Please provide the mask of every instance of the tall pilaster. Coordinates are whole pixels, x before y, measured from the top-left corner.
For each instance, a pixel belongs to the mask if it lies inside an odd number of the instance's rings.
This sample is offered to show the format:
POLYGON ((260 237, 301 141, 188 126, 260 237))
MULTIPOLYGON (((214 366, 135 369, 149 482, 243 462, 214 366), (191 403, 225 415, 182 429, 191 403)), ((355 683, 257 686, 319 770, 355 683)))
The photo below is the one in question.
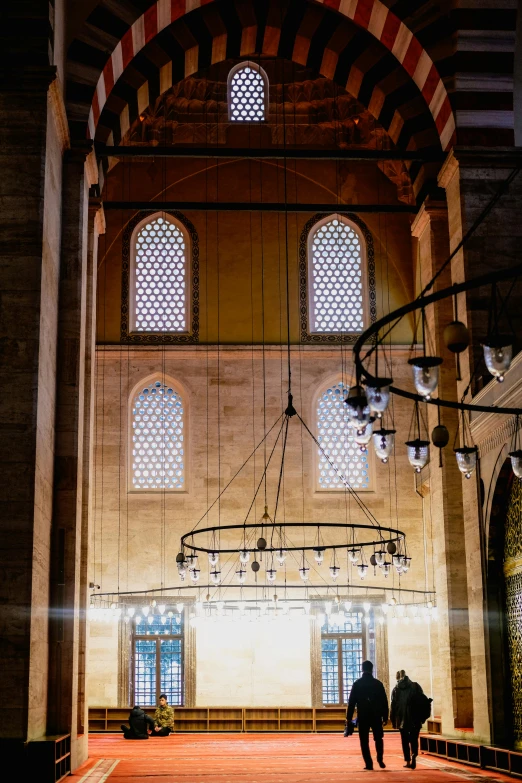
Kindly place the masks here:
MULTIPOLYGON (((474 721, 468 605, 468 589, 465 565, 464 524, 462 489, 462 478, 451 449, 457 427, 457 411, 440 408, 440 420, 448 429, 451 438, 440 468, 436 451, 432 445, 429 472, 429 496, 424 499, 430 509, 434 534, 435 575, 438 613, 439 661, 441 681, 447 683, 447 697, 441 701, 442 730, 445 734, 454 735, 457 729, 471 729, 474 721)), ((422 288, 437 273, 449 254, 449 243, 447 209, 444 203, 427 200, 413 223, 412 232, 418 241, 418 260, 422 288)), ((426 352, 443 357, 438 390, 439 396, 452 400, 457 398, 454 356, 443 346, 442 335, 444 327, 453 320, 451 300, 443 300, 427 309, 426 316, 429 347, 426 352)), ((436 281, 434 291, 451 285, 451 270, 449 266, 436 281)), ((438 422, 438 411, 434 405, 426 405, 430 433, 438 422)))

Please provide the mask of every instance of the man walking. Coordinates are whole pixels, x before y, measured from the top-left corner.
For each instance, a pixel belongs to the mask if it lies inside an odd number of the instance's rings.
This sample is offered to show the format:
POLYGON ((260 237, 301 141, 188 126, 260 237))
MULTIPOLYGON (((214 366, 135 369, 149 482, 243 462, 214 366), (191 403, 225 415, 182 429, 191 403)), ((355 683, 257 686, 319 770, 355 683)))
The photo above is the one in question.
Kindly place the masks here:
POLYGON ((388 701, 383 684, 373 677, 373 663, 365 660, 362 665, 362 677, 354 682, 350 693, 346 717, 348 733, 353 732, 352 719, 356 708, 360 744, 366 770, 373 770, 373 761, 369 746, 369 733, 372 729, 378 763, 381 768, 385 768, 383 757, 384 748, 383 743, 383 727, 388 721, 388 701))
POLYGON ((421 687, 418 683, 411 681, 403 669, 396 673, 397 684, 393 690, 391 701, 391 721, 394 727, 400 731, 402 746, 405 762, 405 768, 415 769, 419 742, 419 733, 422 725, 429 715, 431 708, 431 700, 425 696, 421 687))

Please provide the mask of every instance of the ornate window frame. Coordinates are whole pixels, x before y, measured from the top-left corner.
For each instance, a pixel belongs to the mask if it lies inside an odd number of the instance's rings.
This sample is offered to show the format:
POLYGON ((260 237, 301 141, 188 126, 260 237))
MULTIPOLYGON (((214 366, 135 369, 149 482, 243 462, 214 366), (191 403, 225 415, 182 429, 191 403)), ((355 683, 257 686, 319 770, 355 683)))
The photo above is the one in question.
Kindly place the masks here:
POLYGON ((189 395, 186 387, 170 376, 155 372, 144 377, 131 388, 127 402, 127 493, 135 495, 144 495, 148 494, 155 495, 167 494, 176 495, 187 495, 190 491, 189 481, 190 475, 189 467, 190 463, 190 441, 189 437, 190 415, 189 395), (183 489, 159 487, 139 488, 134 486, 133 475, 133 401, 140 390, 155 383, 157 381, 171 387, 180 395, 183 406, 183 443, 184 447, 183 474, 183 489))
POLYGON ((184 215, 177 211, 142 212, 136 214, 127 224, 123 232, 122 249, 122 299, 121 308, 120 339, 123 344, 190 344, 199 342, 199 241, 197 232, 191 221, 184 215), (186 309, 189 328, 187 332, 138 332, 132 331, 133 312, 135 304, 133 298, 134 287, 133 283, 135 250, 135 237, 144 223, 153 220, 159 216, 179 226, 184 233, 187 245, 187 296, 186 309))
POLYGON ((363 305, 364 309, 365 328, 376 320, 376 287, 374 243, 372 235, 365 223, 356 215, 352 213, 339 213, 333 212, 327 215, 317 214, 308 220, 302 230, 299 243, 299 276, 300 342, 305 343, 322 344, 341 343, 354 344, 361 333, 321 333, 313 332, 310 328, 313 301, 310 289, 311 244, 316 230, 322 225, 335 218, 352 225, 361 238, 362 254, 363 305))
POLYGON ((246 60, 234 65, 229 72, 227 79, 227 94, 228 116, 229 122, 236 124, 252 124, 259 125, 268 120, 269 106, 269 82, 267 73, 257 62, 246 60), (248 67, 258 72, 263 80, 264 86, 264 116, 262 120, 239 120, 232 117, 231 90, 231 86, 232 80, 236 73, 246 67, 248 67))

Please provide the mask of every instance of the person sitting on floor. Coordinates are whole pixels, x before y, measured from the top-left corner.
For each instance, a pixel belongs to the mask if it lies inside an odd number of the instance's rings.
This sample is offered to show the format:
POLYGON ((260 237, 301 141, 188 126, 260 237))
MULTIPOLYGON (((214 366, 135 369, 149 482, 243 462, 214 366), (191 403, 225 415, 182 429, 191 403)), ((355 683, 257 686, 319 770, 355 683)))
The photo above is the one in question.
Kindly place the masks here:
POLYGON ((154 722, 151 717, 144 712, 139 706, 135 705, 129 715, 129 720, 130 728, 124 724, 121 724, 121 729, 125 739, 134 740, 145 740, 149 738, 148 732, 154 730, 154 722))
POLYGON ((165 694, 161 694, 159 700, 159 705, 155 712, 154 719, 154 729, 151 735, 159 737, 168 736, 174 728, 174 711, 172 707, 168 706, 167 698, 165 694))

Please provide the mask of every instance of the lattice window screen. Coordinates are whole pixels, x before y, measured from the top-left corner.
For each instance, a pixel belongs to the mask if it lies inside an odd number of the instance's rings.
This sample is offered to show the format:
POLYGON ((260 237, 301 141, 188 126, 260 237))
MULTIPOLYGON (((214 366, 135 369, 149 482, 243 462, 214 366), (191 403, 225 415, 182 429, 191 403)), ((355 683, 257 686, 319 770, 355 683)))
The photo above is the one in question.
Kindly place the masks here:
POLYGON ((248 64, 237 70, 232 76, 229 87, 229 97, 230 107, 229 116, 231 121, 254 122, 263 121, 265 117, 265 82, 261 73, 248 64))
POLYGON ((132 406, 132 485, 134 489, 160 489, 183 490, 185 481, 184 444, 184 411, 182 398, 174 389, 158 381, 141 390, 134 398, 132 406))
POLYGON ((135 248, 135 275, 134 330, 140 332, 188 332, 187 301, 187 249, 184 235, 179 226, 159 217, 143 226, 137 234, 135 248))
POLYGON ((318 399, 317 406, 317 418, 318 440, 334 466, 329 463, 325 455, 318 449, 317 453, 318 463, 318 479, 319 489, 326 490, 340 490, 346 487, 338 473, 346 478, 354 489, 370 489, 370 470, 367 453, 362 453, 359 446, 354 442, 354 431, 349 425, 344 401, 349 390, 343 383, 337 383, 327 388, 318 399))
POLYGON ((352 226, 335 218, 317 227, 312 237, 310 250, 311 254, 310 273, 311 331, 317 333, 353 333, 362 332, 364 327, 364 296, 362 276, 362 252, 361 241, 358 234, 352 226))

